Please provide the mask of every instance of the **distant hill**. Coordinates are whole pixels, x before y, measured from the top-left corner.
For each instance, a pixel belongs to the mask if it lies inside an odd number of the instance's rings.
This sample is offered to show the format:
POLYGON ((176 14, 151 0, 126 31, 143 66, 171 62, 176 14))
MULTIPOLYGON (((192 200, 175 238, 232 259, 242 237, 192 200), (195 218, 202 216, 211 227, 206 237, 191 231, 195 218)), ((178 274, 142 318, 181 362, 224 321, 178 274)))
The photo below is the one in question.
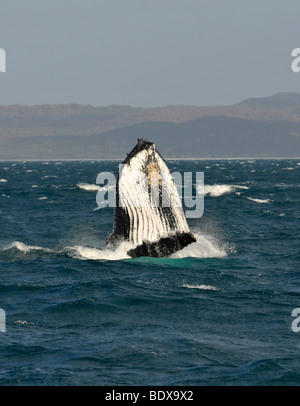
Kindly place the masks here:
POLYGON ((283 93, 278 93, 268 97, 260 98, 250 98, 243 101, 234 105, 236 106, 240 106, 257 107, 261 108, 263 107, 281 109, 279 108, 284 108, 300 106, 300 94, 293 92, 287 92, 283 93))
POLYGON ((143 108, 124 106, 95 107, 88 105, 70 104, 66 105, 0 106, 0 159, 97 159, 124 158, 135 144, 137 139, 143 137, 156 142, 161 153, 167 157, 206 157, 210 158, 227 157, 300 157, 300 93, 280 93, 266 98, 249 99, 231 106, 202 107, 194 106, 169 106, 153 108, 143 108))
POLYGON ((124 159, 126 155, 134 146, 138 138, 144 137, 156 143, 159 150, 165 158, 188 158, 253 157, 300 157, 300 122, 294 123, 241 119, 218 116, 206 117, 182 123, 152 122, 142 123, 87 137, 72 136, 32 137, 19 138, 16 145, 16 139, 6 139, 1 141, 0 159, 124 159))

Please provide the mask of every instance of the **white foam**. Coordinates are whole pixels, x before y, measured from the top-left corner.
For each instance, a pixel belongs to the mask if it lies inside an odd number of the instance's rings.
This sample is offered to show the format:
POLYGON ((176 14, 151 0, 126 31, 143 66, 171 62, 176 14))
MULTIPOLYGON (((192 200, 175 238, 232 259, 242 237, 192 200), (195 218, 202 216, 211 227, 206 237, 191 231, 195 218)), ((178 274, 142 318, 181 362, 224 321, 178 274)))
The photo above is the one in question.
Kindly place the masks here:
POLYGON ((219 289, 213 286, 209 285, 193 285, 185 284, 181 286, 192 289, 208 290, 212 290, 215 291, 219 290, 219 289))
POLYGON ((80 246, 69 247, 67 249, 72 257, 75 258, 85 260, 118 260, 127 259, 131 258, 127 255, 127 251, 133 246, 128 242, 124 242, 114 249, 108 248, 99 249, 95 248, 80 246))
MULTIPOLYGON (((213 185, 205 185, 204 188, 204 195, 207 195, 213 197, 217 197, 222 196, 222 195, 236 192, 239 189, 249 189, 248 187, 239 185, 221 184, 215 184, 213 185)), ((198 186, 197 191, 200 195, 202 192, 202 187, 198 186)))
MULTIPOLYGON (((15 241, 8 246, 1 249, 4 250, 15 248, 22 252, 27 253, 34 250, 46 252, 63 252, 74 258, 82 260, 122 260, 132 258, 127 255, 128 250, 135 247, 128 241, 123 242, 115 248, 110 248, 106 247, 102 248, 96 248, 79 245, 68 247, 58 250, 52 250, 38 246, 31 246, 19 241, 15 241)), ((196 238, 196 242, 175 253, 170 257, 174 259, 179 258, 195 257, 198 258, 220 258, 228 256, 226 250, 213 241, 208 237, 202 236, 198 234, 194 234, 196 238)))
MULTIPOLYGON (((127 241, 125 241, 115 248, 95 248, 78 245, 65 248, 69 255, 74 258, 84 260, 116 260, 131 259, 127 254, 128 249, 134 248, 134 245, 127 241)), ((170 258, 175 259, 191 257, 198 258, 222 258, 227 256, 226 249, 219 246, 219 244, 211 239, 212 238, 193 233, 197 241, 170 256, 170 258)))
POLYGON ((113 186, 107 186, 102 187, 98 185, 94 185, 89 183, 78 183, 77 186, 81 189, 86 190, 90 192, 97 192, 99 190, 107 190, 113 188, 113 186))
POLYGON ((14 241, 12 244, 5 248, 3 249, 6 250, 13 248, 17 248, 19 251, 27 253, 28 252, 32 250, 40 250, 48 252, 50 252, 50 250, 49 249, 37 246, 30 246, 21 242, 17 241, 14 241))
POLYGON ((37 188, 39 186, 37 185, 32 185, 32 188, 37 188))
POLYGON ((5 179, 0 179, 0 182, 3 183, 7 182, 7 180, 5 179))
POLYGON ((42 197, 37 199, 40 200, 45 200, 49 198, 45 196, 42 197))
POLYGON ((25 320, 18 320, 14 323, 16 324, 25 325, 29 325, 29 323, 25 320))
POLYGON ((249 197, 246 199, 253 201, 257 203, 264 204, 269 203, 272 201, 269 199, 258 199, 249 197))
POLYGON ((171 258, 184 258, 188 257, 205 258, 219 258, 226 257, 227 253, 225 249, 219 247, 217 242, 211 240, 207 237, 203 236, 199 234, 194 234, 196 241, 179 251, 171 255, 171 258))

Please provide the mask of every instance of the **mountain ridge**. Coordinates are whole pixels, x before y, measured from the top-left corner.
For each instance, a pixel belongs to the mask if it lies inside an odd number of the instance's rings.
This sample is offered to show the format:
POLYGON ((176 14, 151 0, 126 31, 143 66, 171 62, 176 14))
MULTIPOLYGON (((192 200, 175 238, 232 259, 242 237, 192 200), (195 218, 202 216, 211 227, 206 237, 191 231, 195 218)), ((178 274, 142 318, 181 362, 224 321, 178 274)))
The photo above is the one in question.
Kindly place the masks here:
POLYGON ((0 138, 36 136, 49 136, 64 135, 85 136, 94 135, 135 124, 151 121, 155 122, 159 121, 164 122, 182 123, 206 116, 221 116, 259 120, 260 119, 267 120, 295 122, 300 121, 300 93, 278 93, 269 98, 255 99, 249 99, 230 106, 198 106, 172 105, 160 107, 143 108, 114 105, 103 107, 94 107, 90 105, 72 104, 60 104, 24 106, 20 105, 0 106, 0 138), (281 94, 281 107, 273 107, 267 100, 279 100, 281 94), (295 104, 296 94, 299 105, 295 104), (286 95, 291 95, 289 99, 286 95), (262 100, 266 101, 262 104, 262 100))
POLYGON ((166 158, 179 157, 183 158, 194 157, 210 158, 231 157, 300 157, 300 103, 300 93, 281 93, 265 98, 248 99, 238 105, 209 107, 185 106, 167 106, 155 108, 139 108, 115 105, 104 107, 95 107, 88 105, 70 104, 66 105, 0 106, 0 159, 117 159, 123 156, 135 145, 137 138, 146 138, 157 143, 159 149, 166 158), (271 99, 277 107, 270 104, 271 99))

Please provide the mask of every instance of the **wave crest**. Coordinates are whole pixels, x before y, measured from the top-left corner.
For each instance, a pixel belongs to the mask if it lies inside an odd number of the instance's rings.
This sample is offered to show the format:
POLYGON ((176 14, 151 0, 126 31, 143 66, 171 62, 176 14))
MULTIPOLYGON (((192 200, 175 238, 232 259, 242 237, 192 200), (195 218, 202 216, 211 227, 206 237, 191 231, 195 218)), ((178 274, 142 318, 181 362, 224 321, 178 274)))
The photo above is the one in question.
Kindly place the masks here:
MULTIPOLYGON (((205 196, 218 197, 223 195, 237 192, 238 189, 249 189, 248 187, 239 185, 221 184, 216 184, 212 185, 204 185, 204 193, 205 196)), ((198 186, 197 190, 198 194, 199 194, 203 193, 203 188, 198 186)))
POLYGON ((215 291, 219 290, 219 289, 213 286, 209 285, 193 285, 185 284, 181 286, 184 287, 192 289, 207 290, 213 290, 215 291))
POLYGON ((97 185, 93 184, 83 183, 78 183, 77 186, 78 187, 83 190, 90 191, 97 191, 101 190, 101 187, 97 185))
MULTIPOLYGON (((73 258, 81 260, 101 260, 114 261, 127 259, 131 259, 131 257, 127 255, 128 250, 134 247, 130 242, 126 241, 122 242, 119 246, 111 248, 107 247, 100 248, 90 247, 80 245, 63 247, 64 248, 59 247, 51 249, 32 245, 28 245, 19 241, 15 241, 1 250, 4 251, 15 249, 25 254, 35 251, 39 251, 42 253, 47 253, 61 255, 67 255, 73 258)), ((170 256, 171 259, 176 259, 192 257, 195 258, 219 258, 226 257, 227 253, 225 248, 220 247, 218 243, 205 236, 199 234, 195 234, 196 242, 191 244, 170 256)))
POLYGON ((127 242, 122 242, 118 247, 114 248, 105 248, 107 247, 101 249, 82 246, 78 245, 79 246, 69 247, 68 246, 67 251, 69 251, 69 255, 75 258, 83 260, 116 260, 129 259, 131 258, 127 255, 127 251, 133 246, 127 242))
POLYGON ((248 197, 247 199, 254 202, 262 204, 266 203, 270 203, 271 200, 269 199, 260 199, 248 197))
POLYGON ((99 190, 105 191, 114 189, 114 186, 110 185, 106 186, 101 186, 94 184, 82 183, 78 183, 77 186, 78 187, 83 190, 90 191, 101 191, 99 190))
POLYGON ((34 250, 38 250, 48 252, 50 252, 51 251, 47 248, 45 248, 37 246, 31 246, 19 241, 14 241, 13 243, 2 249, 4 250, 8 250, 14 248, 18 249, 19 251, 27 253, 28 252, 34 250))

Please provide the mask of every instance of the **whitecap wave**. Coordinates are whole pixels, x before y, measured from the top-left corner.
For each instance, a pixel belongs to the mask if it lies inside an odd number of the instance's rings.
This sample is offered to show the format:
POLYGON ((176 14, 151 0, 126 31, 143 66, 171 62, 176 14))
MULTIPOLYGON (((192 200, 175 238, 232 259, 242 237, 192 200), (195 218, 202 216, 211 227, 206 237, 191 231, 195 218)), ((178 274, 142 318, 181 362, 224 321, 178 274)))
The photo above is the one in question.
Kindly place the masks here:
MULTIPOLYGON (((38 246, 28 245, 19 241, 15 241, 1 250, 17 249, 21 252, 26 253, 33 251, 37 251, 61 254, 66 254, 73 258, 84 260, 100 260, 115 261, 117 260, 132 259, 127 253, 130 249, 134 247, 129 241, 122 242, 119 246, 112 248, 108 247, 98 248, 90 247, 79 245, 73 246, 69 246, 62 248, 51 249, 38 246)), ((169 256, 174 259, 191 257, 198 258, 219 258, 226 257, 227 255, 226 249, 219 246, 220 245, 209 238, 198 234, 194 234, 196 238, 196 242, 169 256)))
POLYGON ((14 241, 13 243, 8 246, 3 248, 3 250, 8 250, 14 248, 18 249, 19 251, 27 253, 28 252, 34 250, 39 250, 47 252, 49 252, 51 251, 47 248, 45 248, 37 246, 31 246, 19 241, 14 241))
MULTIPOLYGON (((204 185, 204 194, 205 196, 218 197, 223 195, 226 194, 234 193, 238 191, 238 189, 250 189, 246 186, 237 185, 225 184, 216 184, 212 185, 204 185)), ((197 189, 198 194, 202 194, 203 190, 203 186, 198 186, 197 189)))
POLYGON ((83 190, 90 191, 98 191, 103 190, 101 191, 113 190, 114 188, 115 187, 111 185, 105 186, 101 186, 94 184, 82 183, 78 183, 77 186, 78 187, 83 190))
POLYGON ((247 197, 248 200, 258 203, 263 204, 269 203, 272 201, 269 199, 259 199, 255 198, 247 197))
POLYGON ((122 242, 118 247, 114 248, 107 248, 107 247, 100 249, 82 246, 78 245, 73 247, 68 247, 67 250, 70 256, 77 259, 88 260, 116 260, 129 259, 131 258, 127 255, 127 251, 133 246, 128 242, 122 242))
POLYGON ((211 290, 215 291, 219 290, 219 289, 213 286, 209 285, 193 285, 185 284, 181 286, 184 287, 191 289, 207 290, 211 290))
POLYGON ((15 324, 24 325, 29 325, 29 323, 25 320, 18 320, 14 322, 15 324))
POLYGON ((101 190, 101 187, 99 185, 84 183, 78 183, 77 186, 78 187, 83 190, 90 191, 97 191, 101 190))
MULTIPOLYGON (((135 247, 130 242, 124 241, 119 246, 112 248, 105 247, 103 248, 96 248, 79 245, 64 248, 70 256, 77 259, 86 260, 118 260, 131 259, 131 257, 127 255, 128 250, 135 247)), ((220 258, 225 257, 228 255, 225 248, 220 247, 219 244, 208 237, 203 236, 199 234, 195 234, 196 242, 171 255, 170 258, 175 259, 191 257, 198 258, 220 258)))
POLYGON ((5 179, 0 179, 1 184, 2 183, 6 183, 8 181, 5 179))

